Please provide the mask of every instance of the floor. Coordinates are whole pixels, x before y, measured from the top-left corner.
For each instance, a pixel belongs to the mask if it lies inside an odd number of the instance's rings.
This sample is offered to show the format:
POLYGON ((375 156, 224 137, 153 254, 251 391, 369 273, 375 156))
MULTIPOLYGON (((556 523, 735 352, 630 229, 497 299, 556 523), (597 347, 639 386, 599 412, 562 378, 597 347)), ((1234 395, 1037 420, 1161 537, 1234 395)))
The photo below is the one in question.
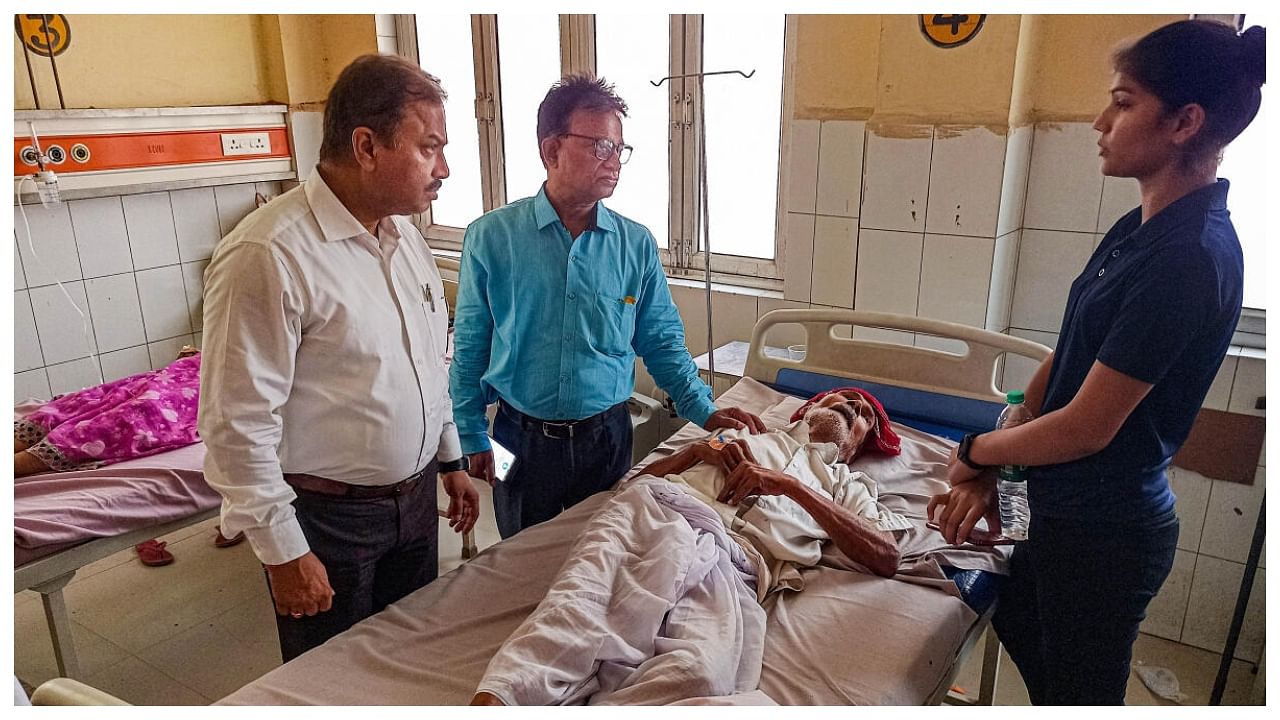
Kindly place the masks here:
MULTIPOLYGON (((216 518, 163 537, 176 559, 171 565, 156 568, 141 565, 131 549, 84 567, 64 592, 72 617, 74 637, 86 682, 136 705, 203 705, 221 698, 280 664, 272 608, 259 565, 247 543, 219 550, 213 546, 216 518)), ((14 671, 28 691, 56 675, 56 666, 38 594, 27 590, 14 597, 14 671)), ((1218 667, 1219 655, 1143 634, 1135 645, 1135 661, 1170 669, 1178 676, 1186 705, 1206 705, 1218 667)), ((995 703, 1002 705, 1028 705, 1026 690, 1008 656, 1003 653, 995 703)), ((1249 704, 1254 680, 1253 665, 1236 660, 1231 672, 1223 704, 1249 704)), ((460 539, 444 525, 441 532, 440 567, 442 575, 461 564, 460 539)), ((481 549, 498 541, 487 486, 481 488, 483 515, 475 533, 481 549)), ((981 643, 956 677, 955 687, 975 696, 979 685, 981 643)), ((1173 704, 1156 696, 1131 673, 1127 703, 1141 705, 1173 704)))

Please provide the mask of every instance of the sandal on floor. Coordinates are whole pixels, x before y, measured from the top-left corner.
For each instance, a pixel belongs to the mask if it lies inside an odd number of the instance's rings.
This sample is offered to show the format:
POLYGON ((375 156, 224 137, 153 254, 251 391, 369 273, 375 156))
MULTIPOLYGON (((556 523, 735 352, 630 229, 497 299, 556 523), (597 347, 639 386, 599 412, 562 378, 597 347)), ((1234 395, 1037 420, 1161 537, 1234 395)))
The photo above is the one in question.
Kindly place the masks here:
POLYGON ((216 536, 214 540, 215 547, 220 548, 232 547, 240 543, 245 539, 245 534, 241 532, 229 539, 224 536, 221 532, 220 527, 216 527, 216 536))
POLYGON ((164 548, 167 543, 153 539, 135 545, 135 549, 142 564, 149 566, 163 566, 174 562, 174 556, 164 548))

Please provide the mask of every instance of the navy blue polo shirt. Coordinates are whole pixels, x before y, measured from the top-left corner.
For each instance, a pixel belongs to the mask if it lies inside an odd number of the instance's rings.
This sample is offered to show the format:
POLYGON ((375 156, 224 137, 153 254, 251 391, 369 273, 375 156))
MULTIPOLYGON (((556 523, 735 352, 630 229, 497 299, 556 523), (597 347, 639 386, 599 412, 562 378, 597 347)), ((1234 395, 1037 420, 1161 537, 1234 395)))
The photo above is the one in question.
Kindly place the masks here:
POLYGON ((1243 255, 1226 207, 1228 181, 1220 180, 1178 199, 1142 225, 1140 207, 1128 213, 1110 229, 1071 288, 1042 408, 1042 414, 1065 407, 1075 396, 1095 361, 1153 386, 1107 447, 1095 454, 1071 462, 1032 468, 1028 488, 1032 512, 1052 517, 1104 523, 1154 520, 1172 511, 1174 499, 1164 471, 1187 436, 1230 343, 1241 310, 1243 282, 1243 255))

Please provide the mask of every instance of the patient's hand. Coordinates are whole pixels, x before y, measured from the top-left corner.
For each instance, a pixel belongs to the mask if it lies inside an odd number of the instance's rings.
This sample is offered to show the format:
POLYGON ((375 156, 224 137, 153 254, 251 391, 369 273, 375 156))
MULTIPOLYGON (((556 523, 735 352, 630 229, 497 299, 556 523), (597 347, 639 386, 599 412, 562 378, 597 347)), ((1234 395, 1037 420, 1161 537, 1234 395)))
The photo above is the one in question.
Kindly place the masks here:
POLYGON ((735 506, 750 495, 789 495, 799 483, 798 480, 781 472, 766 468, 752 461, 743 461, 728 476, 717 500, 735 506))
POLYGON ((986 516, 990 533, 997 536, 1000 532, 999 509, 996 494, 995 478, 988 473, 974 480, 954 486, 950 491, 932 497, 927 508, 927 516, 936 523, 946 542, 953 544, 962 544, 968 541, 978 520, 986 516))

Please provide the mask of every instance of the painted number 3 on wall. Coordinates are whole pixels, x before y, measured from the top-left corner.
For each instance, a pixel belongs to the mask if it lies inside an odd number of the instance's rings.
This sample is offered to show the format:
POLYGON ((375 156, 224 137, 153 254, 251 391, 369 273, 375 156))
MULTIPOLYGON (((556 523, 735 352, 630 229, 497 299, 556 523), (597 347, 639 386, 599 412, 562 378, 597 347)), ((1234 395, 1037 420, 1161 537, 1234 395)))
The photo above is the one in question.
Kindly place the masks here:
POLYGON ((15 31, 19 38, 30 51, 45 57, 60 55, 69 47, 70 37, 70 29, 66 16, 61 14, 16 14, 15 19, 15 31))
POLYGON ((987 16, 983 14, 926 14, 919 16, 921 31, 934 45, 944 48, 958 47, 972 40, 980 30, 987 16))

